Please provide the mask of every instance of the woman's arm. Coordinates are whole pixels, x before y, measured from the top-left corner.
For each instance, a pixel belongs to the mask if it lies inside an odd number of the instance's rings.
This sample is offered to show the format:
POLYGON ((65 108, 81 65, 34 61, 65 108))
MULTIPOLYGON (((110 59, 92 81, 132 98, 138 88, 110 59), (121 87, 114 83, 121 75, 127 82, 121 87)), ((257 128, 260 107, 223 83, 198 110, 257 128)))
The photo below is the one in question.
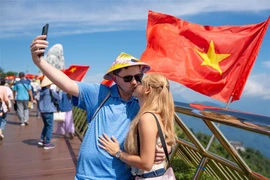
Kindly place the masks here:
MULTIPOLYGON (((7 109, 8 113, 10 111, 9 102, 8 96, 6 91, 4 91, 3 94, 3 101, 5 102, 7 109)), ((2 101, 2 103, 3 103, 3 102, 2 101)), ((2 106, 2 105, 1 104, 1 106, 2 106)))
POLYGON ((40 35, 35 38, 30 46, 33 61, 39 68, 43 73, 46 76, 57 86, 64 91, 69 93, 74 96, 78 97, 79 93, 79 89, 77 83, 71 79, 61 71, 52 66, 47 62, 46 62, 42 56, 39 56, 46 51, 44 49, 48 47, 48 41, 45 40, 46 36, 47 35, 40 35))
POLYGON ((11 91, 10 87, 5 87, 7 88, 7 92, 9 100, 13 100, 14 99, 12 89, 11 91))
MULTIPOLYGON (((119 159, 128 164, 131 166, 141 169, 149 171, 152 167, 154 163, 155 153, 156 142, 157 132, 157 127, 156 122, 152 114, 147 113, 141 116, 138 128, 139 128, 140 140, 140 156, 135 155, 131 155, 125 152, 121 152, 119 159)), ((114 156, 116 155, 116 154, 120 149, 119 145, 117 141, 113 136, 111 140, 107 135, 104 135, 104 137, 100 137, 99 139, 102 144, 103 145, 99 145, 100 147, 104 149, 110 154, 114 156)))

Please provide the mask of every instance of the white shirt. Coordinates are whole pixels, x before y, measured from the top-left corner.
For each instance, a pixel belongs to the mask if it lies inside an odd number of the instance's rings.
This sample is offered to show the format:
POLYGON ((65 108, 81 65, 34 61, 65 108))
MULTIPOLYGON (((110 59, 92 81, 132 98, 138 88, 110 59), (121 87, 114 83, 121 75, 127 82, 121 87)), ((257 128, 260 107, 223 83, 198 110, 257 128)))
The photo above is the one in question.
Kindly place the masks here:
POLYGON ((33 91, 36 92, 40 91, 41 89, 41 87, 39 83, 37 82, 31 82, 31 86, 33 87, 33 91))
MULTIPOLYGON (((8 99, 9 104, 9 108, 11 108, 11 100, 13 100, 14 99, 12 90, 7 86, 4 86, 6 90, 7 94, 9 101, 8 99)), ((4 101, 2 104, 3 112, 7 112, 7 107, 4 101)))

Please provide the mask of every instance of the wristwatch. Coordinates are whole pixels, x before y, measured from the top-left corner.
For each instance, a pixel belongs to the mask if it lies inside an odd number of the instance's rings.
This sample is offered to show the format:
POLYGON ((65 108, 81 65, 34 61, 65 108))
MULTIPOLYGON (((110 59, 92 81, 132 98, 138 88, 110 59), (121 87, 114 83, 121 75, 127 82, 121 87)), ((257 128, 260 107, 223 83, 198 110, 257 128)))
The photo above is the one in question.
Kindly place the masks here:
POLYGON ((122 151, 120 149, 115 155, 115 157, 119 159, 121 155, 122 151))

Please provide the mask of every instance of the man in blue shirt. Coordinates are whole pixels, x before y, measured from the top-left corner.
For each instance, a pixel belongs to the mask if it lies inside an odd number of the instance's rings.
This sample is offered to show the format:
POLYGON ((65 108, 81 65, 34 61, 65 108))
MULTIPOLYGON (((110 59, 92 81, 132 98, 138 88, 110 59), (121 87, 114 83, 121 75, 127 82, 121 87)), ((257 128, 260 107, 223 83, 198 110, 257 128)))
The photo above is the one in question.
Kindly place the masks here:
POLYGON ((29 116, 28 103, 29 101, 33 101, 32 90, 31 86, 29 82, 25 77, 25 73, 21 72, 19 74, 20 81, 17 81, 14 86, 13 88, 14 98, 16 101, 17 107, 17 111, 21 126, 24 126, 29 124, 29 116))
MULTIPOLYGON (((121 53, 113 63, 111 67, 104 76, 104 79, 113 80, 116 84, 110 87, 100 84, 89 84, 73 81, 62 72, 58 70, 49 64, 42 58, 38 56, 45 51, 40 48, 47 48, 48 42, 44 40, 46 36, 42 35, 34 39, 30 47, 33 61, 50 80, 61 89, 72 95, 73 95, 73 104, 87 111, 87 121, 89 122, 89 126, 82 143, 80 150, 75 180, 90 180, 94 179, 103 180, 112 180, 117 179, 126 180, 130 179, 131 174, 129 169, 126 164, 121 161, 116 157, 112 157, 98 146, 98 137, 105 133, 110 136, 114 136, 118 140, 123 150, 124 140, 128 131, 130 123, 137 113, 139 109, 139 105, 137 99, 132 96, 133 91, 141 81, 143 74, 151 68, 146 64, 126 53, 121 53), (111 93, 108 99, 91 122, 90 121, 95 111, 110 91, 111 93)), ((162 153, 161 162, 165 159, 162 153)))

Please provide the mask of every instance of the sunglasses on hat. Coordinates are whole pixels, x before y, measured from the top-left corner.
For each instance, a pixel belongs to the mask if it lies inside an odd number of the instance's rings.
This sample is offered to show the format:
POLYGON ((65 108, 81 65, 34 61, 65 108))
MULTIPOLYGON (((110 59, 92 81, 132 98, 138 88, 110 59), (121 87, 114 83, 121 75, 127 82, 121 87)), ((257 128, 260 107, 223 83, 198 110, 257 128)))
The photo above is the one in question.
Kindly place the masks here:
POLYGON ((133 75, 129 75, 125 76, 122 77, 116 74, 115 75, 123 79, 125 83, 126 82, 130 82, 134 79, 132 78, 134 77, 136 81, 141 83, 142 77, 143 77, 143 73, 139 73, 141 74, 137 74, 133 76, 133 75))

